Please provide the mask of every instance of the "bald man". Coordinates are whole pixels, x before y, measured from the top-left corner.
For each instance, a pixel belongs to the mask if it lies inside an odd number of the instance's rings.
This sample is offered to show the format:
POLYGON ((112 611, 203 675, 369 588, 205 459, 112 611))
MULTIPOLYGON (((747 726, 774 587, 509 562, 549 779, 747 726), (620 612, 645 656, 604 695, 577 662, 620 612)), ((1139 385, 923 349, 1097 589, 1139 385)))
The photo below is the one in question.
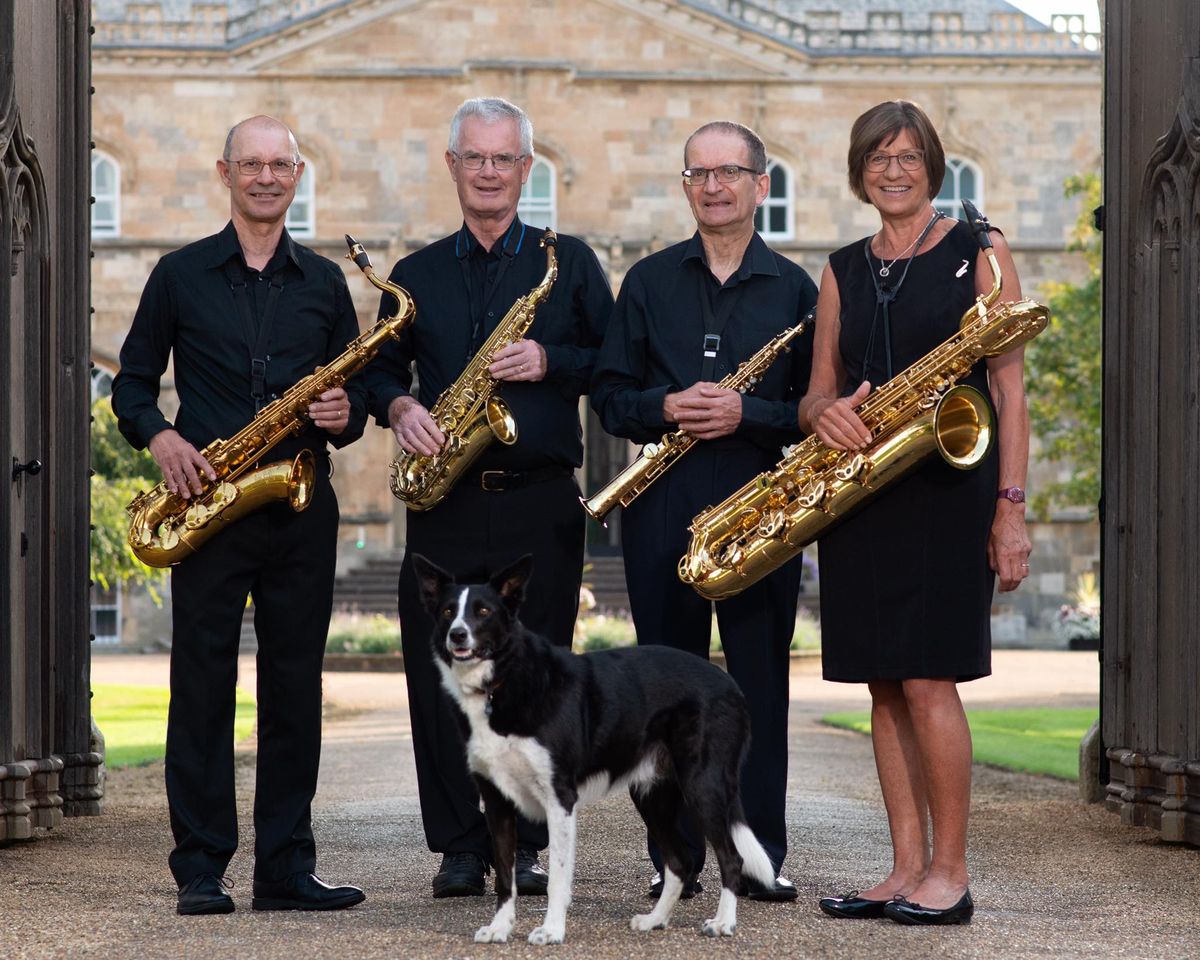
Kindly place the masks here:
MULTIPOLYGON (((230 524, 170 572, 173 624, 165 787, 175 845, 168 862, 178 886, 177 912, 182 915, 231 913, 235 908, 224 873, 238 843, 234 782, 233 733, 239 638, 247 596, 253 596, 258 650, 258 729, 253 910, 325 910, 349 907, 365 899, 358 887, 326 885, 316 877, 310 809, 316 786, 320 750, 321 666, 331 609, 338 517, 327 447, 342 448, 363 434, 366 393, 352 382, 312 399, 305 429, 270 451, 269 462, 293 458, 302 450, 311 451, 317 465, 312 501, 303 513, 278 500, 230 524)), ((233 126, 215 170, 230 196, 230 221, 221 232, 163 256, 149 277, 121 354, 111 400, 122 433, 135 448, 149 448, 171 492, 186 500, 202 492, 201 477, 215 479, 215 471, 200 453, 212 440, 236 435, 269 402, 319 366, 342 354, 359 329, 341 267, 291 240, 283 222, 305 169, 293 133, 277 120, 259 115, 233 126), (157 406, 161 379, 172 355, 179 408, 172 424, 157 406)))

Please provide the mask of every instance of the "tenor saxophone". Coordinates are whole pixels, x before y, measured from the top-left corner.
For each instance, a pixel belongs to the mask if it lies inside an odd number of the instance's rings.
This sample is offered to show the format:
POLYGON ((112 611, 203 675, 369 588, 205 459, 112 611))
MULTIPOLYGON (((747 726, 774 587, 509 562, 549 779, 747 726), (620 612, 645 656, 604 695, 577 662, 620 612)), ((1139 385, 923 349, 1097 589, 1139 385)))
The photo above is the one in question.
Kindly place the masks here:
MULTIPOLYGON (((697 438, 680 429, 663 435, 657 443, 647 443, 636 458, 591 497, 583 501, 584 511, 600 522, 617 504, 625 508, 697 443, 697 438)), ((717 383, 717 387, 736 390, 743 395, 753 390, 767 370, 781 354, 788 350, 792 341, 805 331, 812 317, 811 312, 797 324, 783 331, 763 346, 735 370, 717 383)))
POLYGON ((952 468, 971 469, 986 456, 994 439, 994 416, 985 397, 972 386, 956 384, 980 359, 1005 354, 1038 335, 1049 322, 1049 309, 1030 299, 1003 303, 991 310, 1001 290, 1001 273, 987 233, 988 223, 973 205, 964 200, 967 218, 987 256, 994 281, 989 293, 979 296, 962 318, 959 331, 874 392, 855 410, 874 438, 864 451, 839 451, 826 446, 814 435, 793 447, 774 469, 760 474, 717 506, 708 508, 692 519, 689 547, 679 563, 679 577, 707 598, 717 600, 733 596, 795 557, 806 546, 886 486, 903 477, 936 451, 952 468))
POLYGON ((126 507, 130 521, 128 544, 136 557, 151 567, 168 567, 194 553, 226 525, 270 502, 285 499, 296 513, 305 510, 312 499, 315 468, 312 451, 304 449, 295 458, 258 466, 259 461, 278 443, 298 431, 308 422, 307 407, 327 390, 338 387, 368 363, 388 339, 397 337, 414 316, 413 301, 401 287, 376 277, 363 247, 347 235, 348 259, 353 259, 373 285, 395 297, 398 307, 395 315, 382 319, 348 345, 341 355, 301 380, 261 410, 249 424, 229 440, 215 439, 201 451, 216 475, 214 481, 200 475, 201 493, 188 500, 171 493, 164 481, 149 491, 140 492, 126 507))
POLYGON ((458 378, 439 396, 429 413, 445 437, 441 448, 434 456, 401 451, 390 464, 390 486, 394 495, 417 512, 435 507, 494 439, 511 446, 518 438, 518 426, 508 406, 496 392, 498 383, 488 369, 499 349, 521 339, 533 323, 537 307, 547 299, 557 276, 556 233, 548 228, 539 242, 547 254, 547 270, 542 280, 535 288, 515 302, 458 378))

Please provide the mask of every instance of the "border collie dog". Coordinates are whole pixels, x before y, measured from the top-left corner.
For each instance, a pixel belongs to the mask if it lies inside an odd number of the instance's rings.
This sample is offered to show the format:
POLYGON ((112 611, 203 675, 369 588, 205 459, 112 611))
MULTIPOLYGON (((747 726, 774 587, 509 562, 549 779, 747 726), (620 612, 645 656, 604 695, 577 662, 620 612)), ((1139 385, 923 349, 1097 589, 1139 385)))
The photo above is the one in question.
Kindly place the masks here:
POLYGON ((469 767, 477 783, 493 844, 497 909, 491 923, 475 932, 476 942, 506 942, 515 924, 516 813, 549 825, 548 905, 543 923, 527 937, 534 944, 562 943, 574 872, 577 810, 583 804, 625 787, 664 856, 664 889, 652 912, 632 917, 633 930, 665 929, 693 864, 676 826, 677 811, 686 803, 713 849, 720 867, 722 889, 716 915, 700 928, 709 937, 734 934, 738 893, 743 873, 768 887, 776 881, 769 857, 746 823, 739 793, 739 771, 749 743, 749 719, 743 696, 734 681, 717 667, 693 655, 658 645, 574 655, 526 629, 516 617, 533 564, 527 555, 483 584, 462 584, 422 556, 413 556, 421 596, 435 623, 433 642, 443 684, 462 712, 469 767))

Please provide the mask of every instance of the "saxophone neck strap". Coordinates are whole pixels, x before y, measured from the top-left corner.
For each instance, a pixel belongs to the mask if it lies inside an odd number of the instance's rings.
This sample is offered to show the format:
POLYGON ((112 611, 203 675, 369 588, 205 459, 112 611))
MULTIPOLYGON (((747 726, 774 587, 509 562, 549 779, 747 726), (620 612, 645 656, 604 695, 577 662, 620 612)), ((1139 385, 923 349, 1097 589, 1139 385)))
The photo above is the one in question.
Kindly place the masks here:
POLYGON ((722 296, 723 287, 714 288, 714 277, 705 265, 702 273, 699 299, 704 330, 702 349, 702 366, 700 380, 704 382, 716 382, 715 369, 717 356, 721 345, 723 331, 744 291, 745 281, 740 282, 722 296), (713 300, 717 301, 715 311, 713 300))
POLYGON ((265 403, 267 365, 270 359, 267 349, 271 332, 283 286, 274 275, 270 280, 266 304, 260 321, 256 324, 248 290, 246 271, 241 268, 234 257, 225 262, 225 270, 242 323, 245 342, 250 351, 250 374, 251 386, 250 395, 254 402, 256 416, 265 403))

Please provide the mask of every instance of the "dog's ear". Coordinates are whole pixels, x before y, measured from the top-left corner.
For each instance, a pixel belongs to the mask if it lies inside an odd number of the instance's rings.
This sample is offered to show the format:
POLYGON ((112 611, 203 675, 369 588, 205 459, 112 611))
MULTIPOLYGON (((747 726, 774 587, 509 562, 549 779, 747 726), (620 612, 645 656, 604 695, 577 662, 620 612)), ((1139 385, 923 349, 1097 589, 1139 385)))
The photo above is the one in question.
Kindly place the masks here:
POLYGON ((491 587, 504 598, 510 609, 515 609, 524 599, 525 586, 532 572, 533 560, 532 555, 526 554, 514 563, 493 576, 490 581, 491 587))
POLYGON ((417 580, 419 594, 423 605, 431 615, 436 615, 439 599, 445 587, 454 580, 452 576, 422 555, 414 553, 412 566, 417 580))

